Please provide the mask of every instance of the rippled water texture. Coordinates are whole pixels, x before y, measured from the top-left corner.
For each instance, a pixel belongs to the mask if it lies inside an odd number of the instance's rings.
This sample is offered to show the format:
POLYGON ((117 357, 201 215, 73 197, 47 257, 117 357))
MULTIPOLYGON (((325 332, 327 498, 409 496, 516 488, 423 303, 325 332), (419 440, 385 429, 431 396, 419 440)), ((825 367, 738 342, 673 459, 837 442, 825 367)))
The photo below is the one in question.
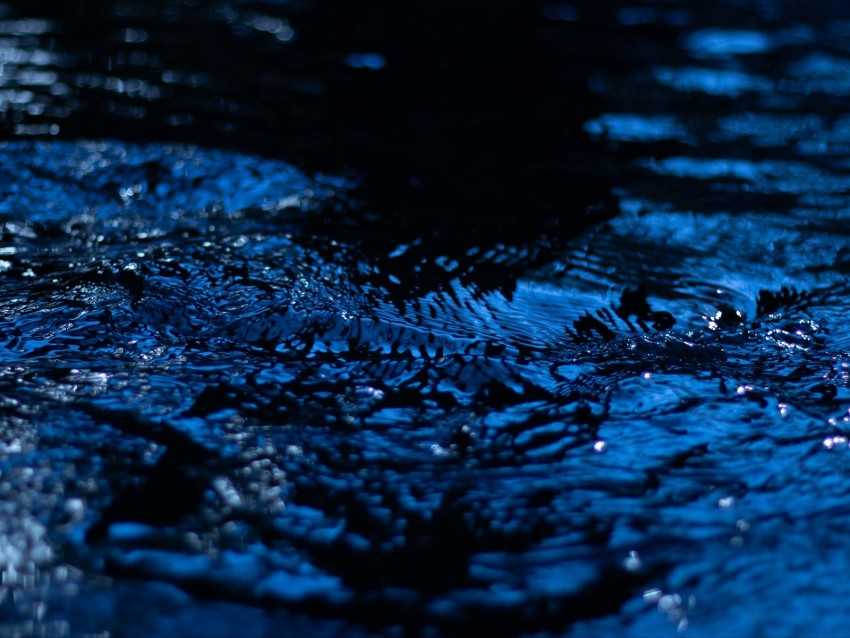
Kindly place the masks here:
POLYGON ((842 635, 848 625, 850 419, 847 194, 850 190, 850 11, 827 2, 528 3, 524 8, 365 3, 361 10, 317 2, 80 3, 79 10, 0 4, 0 635, 442 635, 446 634, 775 636, 842 635), (419 56, 439 26, 447 40, 419 56))

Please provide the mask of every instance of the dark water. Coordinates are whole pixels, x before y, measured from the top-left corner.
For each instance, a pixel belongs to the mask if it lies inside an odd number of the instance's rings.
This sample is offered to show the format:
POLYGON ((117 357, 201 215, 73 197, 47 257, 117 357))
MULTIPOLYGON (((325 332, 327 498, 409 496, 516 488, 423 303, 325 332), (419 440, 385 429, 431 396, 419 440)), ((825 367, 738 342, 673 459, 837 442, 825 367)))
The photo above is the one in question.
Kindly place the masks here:
POLYGON ((474 631, 497 635, 840 635, 846 633, 848 595, 850 344, 848 313, 850 150, 850 11, 838 2, 463 3, 166 1, 0 4, 0 614, 2 636, 441 635, 474 631))

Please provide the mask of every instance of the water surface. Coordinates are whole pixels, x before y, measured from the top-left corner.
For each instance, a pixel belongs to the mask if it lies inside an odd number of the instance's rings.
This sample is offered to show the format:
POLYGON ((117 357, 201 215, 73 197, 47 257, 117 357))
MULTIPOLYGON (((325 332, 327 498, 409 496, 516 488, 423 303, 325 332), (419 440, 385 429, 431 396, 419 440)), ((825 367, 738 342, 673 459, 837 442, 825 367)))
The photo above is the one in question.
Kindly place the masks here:
POLYGON ((850 72, 847 11, 838 3, 719 2, 465 6, 304 3, 170 2, 103 4, 57 10, 46 4, 2 5, 0 106, 0 628, 9 635, 301 635, 443 635, 477 630, 513 635, 831 635, 846 627, 848 502, 843 484, 848 462, 847 202, 850 132, 844 109, 850 72))

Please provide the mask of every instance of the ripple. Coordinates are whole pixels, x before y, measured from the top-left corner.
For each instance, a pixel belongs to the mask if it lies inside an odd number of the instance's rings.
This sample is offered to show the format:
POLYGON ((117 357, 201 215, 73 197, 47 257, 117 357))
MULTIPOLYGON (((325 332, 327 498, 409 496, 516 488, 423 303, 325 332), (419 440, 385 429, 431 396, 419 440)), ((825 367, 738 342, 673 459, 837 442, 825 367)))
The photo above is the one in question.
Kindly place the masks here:
POLYGON ((655 115, 649 116, 641 116, 633 114, 604 114, 600 117, 586 123, 584 127, 587 132, 593 135, 602 135, 612 140, 627 142, 631 141, 648 142, 667 140, 677 140, 684 141, 688 139, 687 128, 674 116, 655 115))
POLYGON ((773 47, 770 37, 766 34, 758 31, 713 29, 705 29, 690 34, 684 38, 683 45, 695 58, 702 58, 727 57, 737 55, 751 55, 769 52, 773 47))
POLYGON ((751 92, 768 92, 775 86, 769 77, 728 69, 717 69, 702 67, 658 67, 653 70, 653 75, 658 82, 681 92, 699 92, 712 95, 735 97, 751 92))

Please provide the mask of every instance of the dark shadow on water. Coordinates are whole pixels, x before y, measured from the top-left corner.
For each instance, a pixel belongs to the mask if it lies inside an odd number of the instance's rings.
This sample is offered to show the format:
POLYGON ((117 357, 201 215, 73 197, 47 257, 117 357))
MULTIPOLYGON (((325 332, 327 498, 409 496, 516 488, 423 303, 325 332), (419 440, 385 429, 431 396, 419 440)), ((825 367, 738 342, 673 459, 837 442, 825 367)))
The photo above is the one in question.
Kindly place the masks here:
POLYGON ((0 121, 0 129, 9 137, 28 125, 37 135, 38 127, 58 124, 60 138, 116 138, 134 141, 175 140, 219 148, 231 147, 286 159, 313 172, 352 174, 361 181, 364 198, 388 208, 422 209, 450 220, 462 216, 505 222, 520 214, 528 221, 553 213, 576 229, 586 224, 580 211, 607 189, 606 175, 595 172, 580 125, 599 105, 587 86, 587 69, 605 50, 590 31, 545 19, 543 4, 536 2, 342 2, 328 1, 282 3, 158 2, 26 3, 9 11, 9 18, 43 16, 51 22, 44 32, 20 35, 22 46, 37 45, 60 56, 50 68, 68 91, 51 93, 43 86, 30 87, 44 108, 38 113, 12 107, 0 121))

